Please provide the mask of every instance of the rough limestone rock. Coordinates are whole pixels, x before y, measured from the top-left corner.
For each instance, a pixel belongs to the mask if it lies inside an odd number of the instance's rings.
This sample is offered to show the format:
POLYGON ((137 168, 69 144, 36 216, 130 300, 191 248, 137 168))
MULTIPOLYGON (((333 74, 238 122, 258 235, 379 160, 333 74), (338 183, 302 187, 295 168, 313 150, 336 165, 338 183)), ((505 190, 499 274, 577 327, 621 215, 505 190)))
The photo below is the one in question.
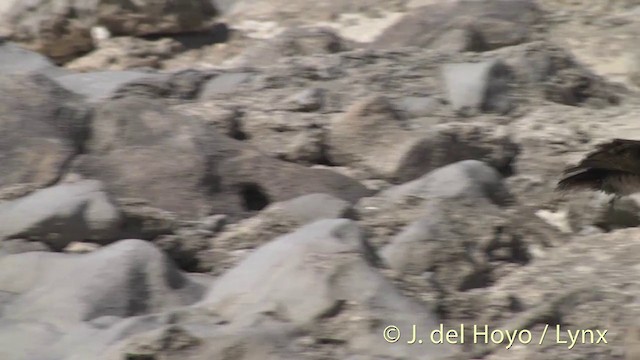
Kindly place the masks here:
POLYGON ((450 199, 463 197, 474 198, 486 198, 497 204, 506 204, 511 197, 508 190, 503 183, 501 175, 493 168, 482 162, 475 160, 464 160, 437 169, 413 181, 392 187, 383 191, 380 196, 396 201, 410 197, 415 197, 427 199, 450 199))
POLYGON ((373 96, 357 102, 350 107, 346 113, 336 116, 332 121, 328 138, 329 156, 332 162, 341 165, 360 166, 370 171, 376 176, 396 182, 402 182, 412 180, 431 170, 460 160, 473 159, 487 161, 506 174, 513 160, 518 154, 517 144, 513 143, 508 134, 502 133, 494 126, 482 126, 463 124, 443 124, 430 127, 421 131, 412 130, 406 120, 391 102, 380 96, 373 96))
POLYGON ((246 255, 244 251, 257 248, 279 236, 289 233, 304 225, 323 219, 348 218, 352 219, 356 217, 352 204, 329 194, 313 193, 285 201, 272 204, 253 217, 234 224, 230 224, 219 234, 212 239, 211 267, 218 273, 235 264, 246 255), (234 253, 238 256, 229 256, 234 253))
MULTIPOLYGON (((523 314, 520 318, 531 324, 532 337, 540 339, 546 323, 545 318, 551 314, 563 324, 561 329, 573 331, 587 329, 607 330, 606 339, 609 346, 584 346, 579 348, 557 347, 557 342, 547 338, 536 348, 523 347, 517 350, 517 356, 540 360, 550 352, 563 356, 573 356, 580 358, 606 359, 625 353, 629 355, 637 351, 637 341, 629 341, 628 335, 637 332, 637 322, 640 312, 635 294, 639 286, 637 277, 629 276, 629 271, 637 271, 636 254, 640 249, 638 228, 616 231, 611 233, 577 237, 551 254, 527 267, 513 271, 498 283, 486 297, 486 315, 495 326, 512 323, 523 314), (514 309, 510 304, 519 304, 514 309), (621 310, 612 313, 612 308, 621 310)), ((500 347, 488 359, 506 359, 516 353, 500 347)), ((599 338, 596 333, 594 341, 599 338)))
POLYGON ((201 0, 185 2, 159 1, 150 1, 126 2, 106 0, 79 3, 67 0, 36 0, 28 3, 16 2, 2 14, 8 29, 10 38, 54 59, 64 61, 74 56, 91 50, 94 46, 90 30, 95 26, 103 26, 113 35, 142 35, 176 33, 204 30, 211 25, 217 12, 210 0, 201 0))
POLYGON ((86 55, 69 62, 64 67, 77 71, 116 70, 126 70, 140 67, 157 68, 161 67, 162 61, 170 58, 185 49, 179 42, 172 39, 165 38, 157 40, 148 40, 132 37, 115 37, 100 42, 97 49, 86 55))
POLYGON ((516 45, 531 40, 536 34, 535 25, 541 21, 542 13, 534 0, 490 0, 486 1, 462 0, 461 1, 441 2, 417 8, 405 15, 376 38, 371 45, 376 48, 397 48, 409 46, 414 46, 423 48, 430 47, 441 50, 458 52, 467 51, 487 51, 506 46, 516 45))
POLYGON ((122 238, 128 238, 148 240, 152 240, 162 235, 171 234, 178 230, 180 226, 180 222, 176 214, 168 211, 150 206, 147 200, 136 198, 115 198, 116 206, 121 210, 123 219, 120 233, 122 238))
POLYGON ((60 250, 73 241, 87 241, 106 242, 115 240, 120 235, 121 215, 119 211, 103 190, 103 186, 99 181, 91 180, 86 180, 74 183, 65 183, 37 191, 26 196, 12 201, 0 202, 0 239, 15 238, 24 238, 42 241, 51 247, 60 250))
POLYGON ((248 72, 229 72, 225 73, 222 73, 214 77, 205 84, 201 93, 200 94, 200 99, 206 99, 221 94, 232 92, 237 88, 246 82, 250 81, 252 78, 252 74, 248 72))
POLYGON ((17 254, 26 252, 39 251, 51 251, 50 247, 45 244, 41 242, 35 241, 31 241, 24 239, 4 239, 0 244, 0 255, 4 255, 17 254))
POLYGON ((313 1, 265 0, 72 0, 0 0, 0 206, 29 203, 28 214, 2 224, 31 226, 43 216, 47 227, 58 227, 39 236, 19 234, 0 241, 0 360, 220 360, 297 359, 397 360, 446 358, 450 360, 640 360, 640 288, 638 270, 640 207, 636 194, 615 200, 591 191, 567 194, 554 191, 561 169, 575 163, 599 143, 615 138, 640 139, 640 107, 637 40, 640 30, 638 1, 476 0, 339 0, 313 1), (441 323, 445 329, 465 324, 465 345, 408 344, 414 323, 423 335, 441 323), (531 330, 531 344, 474 344, 473 325, 510 331, 531 330), (555 339, 556 323, 565 330, 606 329, 608 344, 559 344, 555 339), (106 209, 119 212, 118 232, 111 240, 105 233, 117 219, 108 214, 81 237, 74 230, 106 209), (98 181, 104 189, 64 197, 56 190, 98 181), (400 326, 400 341, 384 342, 383 329, 389 325, 400 326), (85 214, 82 205, 94 210, 95 201, 105 208, 85 214), (220 9, 226 18, 216 18, 209 9, 220 9), (55 235, 61 226, 73 236, 55 235), (549 324, 545 343, 536 344, 549 324), (91 215, 77 221, 68 214, 91 215))
POLYGON ((243 143, 227 137, 198 119, 172 111, 160 101, 133 97, 124 97, 98 107, 93 124, 93 137, 87 147, 88 153, 79 158, 74 164, 74 171, 86 176, 102 180, 110 191, 119 197, 146 199, 151 206, 173 212, 186 219, 195 219, 214 214, 226 214, 236 216, 244 216, 264 208, 272 202, 287 200, 311 192, 325 192, 349 201, 354 201, 368 194, 368 190, 356 181, 327 170, 307 169, 301 166, 269 158, 243 143))
POLYGON ((12 42, 2 42, 0 39, 0 74, 11 75, 9 74, 22 75, 32 73, 43 73, 53 77, 67 73, 63 68, 58 67, 46 57, 40 54, 23 48, 12 42))
POLYGON ((392 323, 405 330, 408 324, 417 324, 426 330, 436 328, 436 319, 425 309, 401 295, 373 266, 373 257, 356 224, 347 219, 332 219, 314 222, 264 245, 216 281, 201 306, 208 308, 232 322, 244 323, 264 312, 272 313, 274 317, 297 324, 312 324, 314 331, 323 331, 336 341, 345 342, 352 350, 371 356, 407 357, 416 356, 438 358, 457 351, 453 347, 434 345, 429 342, 418 348, 401 343, 392 344, 378 341, 386 325, 392 323), (331 328, 330 321, 319 321, 324 318, 346 319, 352 316, 359 317, 348 324, 343 323, 337 328, 331 328), (297 274, 295 280, 289 274, 297 274))
POLYGON ((79 255, 34 252, 7 256, 0 259, 0 266, 3 270, 0 285, 3 291, 10 291, 18 294, 19 300, 6 305, 3 317, 12 319, 46 321, 59 321, 61 325, 93 320, 105 316, 124 317, 152 313, 163 309, 192 303, 198 300, 204 289, 198 284, 191 281, 183 274, 157 249, 152 245, 142 240, 123 240, 91 253, 79 255), (27 275, 17 269, 30 269, 27 275), (97 286, 96 279, 100 279, 100 286, 97 286), (47 266, 46 271, 38 264, 47 266))
MULTIPOLYGON (((125 339, 108 351, 108 359, 120 359, 124 355, 132 357, 157 357, 170 356, 178 352, 191 351, 197 353, 197 357, 208 359, 222 359, 231 354, 238 360, 247 360, 295 358, 303 352, 304 339, 296 328, 290 324, 273 321, 265 322, 254 326, 237 328, 226 326, 221 326, 212 321, 221 319, 209 319, 204 321, 183 322, 178 325, 171 325, 125 339)), ((200 320, 206 316, 200 315, 200 320)))
POLYGON ((215 265, 208 257, 211 246, 210 238, 215 234, 213 232, 201 229, 182 228, 169 235, 162 235, 154 239, 154 244, 172 259, 181 270, 192 272, 210 272, 215 265))
POLYGON ((512 72, 509 67, 499 60, 491 60, 477 63, 469 63, 447 64, 442 68, 450 104, 457 113, 469 116, 481 112, 493 112, 505 114, 513 108, 509 95, 509 83, 512 78, 512 72))
POLYGON ((117 90, 123 85, 137 80, 154 76, 155 75, 139 71, 98 71, 96 72, 91 72, 75 73, 57 77, 56 81, 66 89, 84 97, 91 102, 99 102, 107 99, 114 95, 117 90))
POLYGON ((373 170, 376 174, 385 178, 395 180, 408 168, 419 166, 415 160, 420 157, 421 153, 428 151, 425 141, 419 136, 411 136, 407 125, 403 120, 400 113, 387 98, 380 96, 370 96, 355 103, 343 114, 336 115, 331 124, 328 140, 329 149, 328 154, 334 164, 343 165, 361 162, 364 166, 373 170))
POLYGON ((270 65, 277 62, 280 58, 292 56, 307 56, 316 54, 331 53, 335 53, 347 50, 351 47, 332 29, 319 27, 305 27, 297 28, 293 27, 284 31, 268 41, 259 43, 249 48, 233 60, 234 66, 259 66, 270 65))
POLYGON ((520 239, 505 237, 501 240, 497 229, 506 224, 497 207, 485 200, 477 199, 472 201, 462 200, 453 200, 429 203, 420 218, 407 226, 398 234, 381 251, 380 255, 391 268, 403 274, 420 275, 428 271, 435 272, 431 280, 437 282, 441 288, 445 288, 451 291, 463 291, 474 288, 485 287, 494 280, 494 261, 501 261, 509 263, 526 264, 531 258, 527 245, 520 239))
POLYGON ((125 335, 159 326, 157 319, 134 318, 193 303, 200 299, 205 290, 203 286, 191 280, 173 266, 161 252, 148 243, 140 240, 123 240, 89 254, 77 255, 34 252, 0 257, 0 291, 15 294, 7 303, 3 304, 0 324, 0 339, 3 354, 10 354, 12 359, 47 358, 69 358, 88 349, 98 353, 109 343, 125 335))
POLYGON ((22 184, 34 184, 36 188, 53 184, 63 175, 69 162, 82 150, 89 133, 91 114, 91 109, 81 101, 80 97, 66 90, 49 78, 42 74, 0 76, 0 160, 0 164, 3 174, 0 178, 0 188, 22 184))

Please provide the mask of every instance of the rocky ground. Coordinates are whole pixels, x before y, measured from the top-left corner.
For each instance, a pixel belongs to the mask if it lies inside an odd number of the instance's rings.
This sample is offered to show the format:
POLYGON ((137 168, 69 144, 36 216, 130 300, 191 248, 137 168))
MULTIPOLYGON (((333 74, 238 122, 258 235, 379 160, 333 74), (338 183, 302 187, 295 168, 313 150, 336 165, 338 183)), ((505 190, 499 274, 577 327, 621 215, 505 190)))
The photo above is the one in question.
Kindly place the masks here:
POLYGON ((0 2, 0 296, 0 360, 124 360, 377 359, 488 359, 640 359, 640 195, 624 198, 609 207, 606 195, 590 193, 560 194, 553 190, 562 170, 601 142, 618 137, 640 140, 640 52, 638 48, 640 1, 479 0, 332 0, 323 2, 271 0, 114 1, 14 0, 0 2), (464 330, 463 343, 435 344, 428 335, 439 327, 464 330), (486 343, 473 330, 486 327, 499 332, 486 343), (423 341, 410 344, 413 324, 423 341), (499 334, 520 334, 512 344, 499 334), (581 334, 572 347, 569 332, 581 334))

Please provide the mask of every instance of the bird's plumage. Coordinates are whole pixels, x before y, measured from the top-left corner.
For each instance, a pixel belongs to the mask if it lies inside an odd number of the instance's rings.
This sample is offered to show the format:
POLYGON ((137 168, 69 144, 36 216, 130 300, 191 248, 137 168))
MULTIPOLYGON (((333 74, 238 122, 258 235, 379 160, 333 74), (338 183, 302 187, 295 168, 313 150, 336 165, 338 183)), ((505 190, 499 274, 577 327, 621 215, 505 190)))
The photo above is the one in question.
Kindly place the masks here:
POLYGON ((592 152, 587 154, 579 163, 564 170, 562 178, 558 183, 557 189, 563 191, 579 189, 601 191, 619 196, 640 192, 640 140, 615 139, 609 142, 601 144, 592 152))

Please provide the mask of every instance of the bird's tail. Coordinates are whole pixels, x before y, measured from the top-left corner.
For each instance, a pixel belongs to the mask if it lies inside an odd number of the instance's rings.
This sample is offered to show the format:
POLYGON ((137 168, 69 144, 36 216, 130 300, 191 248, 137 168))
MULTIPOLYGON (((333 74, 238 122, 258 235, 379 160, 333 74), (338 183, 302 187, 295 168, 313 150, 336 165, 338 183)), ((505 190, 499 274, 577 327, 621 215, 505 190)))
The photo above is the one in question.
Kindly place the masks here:
POLYGON ((606 175, 604 171, 598 169, 579 167, 574 167, 566 170, 562 179, 557 183, 556 191, 562 192, 564 193, 573 190, 600 190, 604 179, 606 175))

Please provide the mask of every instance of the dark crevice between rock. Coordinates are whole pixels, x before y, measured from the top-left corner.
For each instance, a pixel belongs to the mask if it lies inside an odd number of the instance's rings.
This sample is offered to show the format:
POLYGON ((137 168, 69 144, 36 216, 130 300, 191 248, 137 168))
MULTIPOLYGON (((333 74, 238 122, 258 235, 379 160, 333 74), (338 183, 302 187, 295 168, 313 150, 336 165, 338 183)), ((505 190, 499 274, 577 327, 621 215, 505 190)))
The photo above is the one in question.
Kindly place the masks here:
MULTIPOLYGON (((314 163, 318 165, 329 166, 336 166, 335 162, 332 161, 329 155, 330 151, 328 143, 328 136, 326 130, 321 133, 321 139, 320 143, 319 156, 314 163)), ((310 129, 321 129, 322 127, 317 124, 310 125, 310 129)))
POLYGON ((158 360, 158 357, 154 354, 140 354, 127 353, 124 357, 125 360, 158 360))
POLYGON ((270 200, 268 195, 261 186, 255 183, 244 183, 239 185, 239 189, 238 193, 241 199, 242 206, 245 211, 259 211, 265 208, 270 204, 270 200))
POLYGON ((527 249, 526 243, 523 241, 522 237, 517 234, 513 234, 505 233, 505 227, 501 226, 497 226, 495 230, 494 236, 490 244, 487 246, 486 253, 488 257, 491 261, 505 261, 522 265, 526 265, 531 261, 531 257, 527 249), (499 256, 496 254, 506 247, 506 253, 499 256))
POLYGON ((458 290, 462 292, 468 291, 474 289, 485 288, 492 285, 493 281, 490 269, 480 269, 471 274, 466 276, 460 285, 458 290))
POLYGON ((86 144, 91 138, 92 134, 91 127, 93 119, 93 108, 83 103, 79 104, 68 104, 60 107, 56 110, 55 117, 58 129, 67 140, 71 143, 73 150, 60 166, 56 175, 52 180, 44 185, 44 187, 52 186, 62 180, 69 172, 77 158, 87 153, 86 144))
POLYGON ((229 128, 228 135, 232 138, 241 141, 245 141, 251 139, 250 135, 244 131, 243 126, 242 118, 243 118, 245 114, 242 110, 238 109, 233 109, 234 113, 234 119, 231 123, 229 128))
POLYGON ((346 301, 344 300, 338 300, 334 302, 334 304, 318 317, 321 319, 330 318, 334 317, 338 315, 345 309, 346 301))
POLYGON ((204 31, 200 31, 186 32, 178 34, 159 33, 141 36, 140 38, 151 41, 159 40, 166 38, 170 38, 180 43, 186 51, 200 48, 216 44, 228 42, 231 37, 232 31, 226 23, 216 23, 208 29, 204 31))

